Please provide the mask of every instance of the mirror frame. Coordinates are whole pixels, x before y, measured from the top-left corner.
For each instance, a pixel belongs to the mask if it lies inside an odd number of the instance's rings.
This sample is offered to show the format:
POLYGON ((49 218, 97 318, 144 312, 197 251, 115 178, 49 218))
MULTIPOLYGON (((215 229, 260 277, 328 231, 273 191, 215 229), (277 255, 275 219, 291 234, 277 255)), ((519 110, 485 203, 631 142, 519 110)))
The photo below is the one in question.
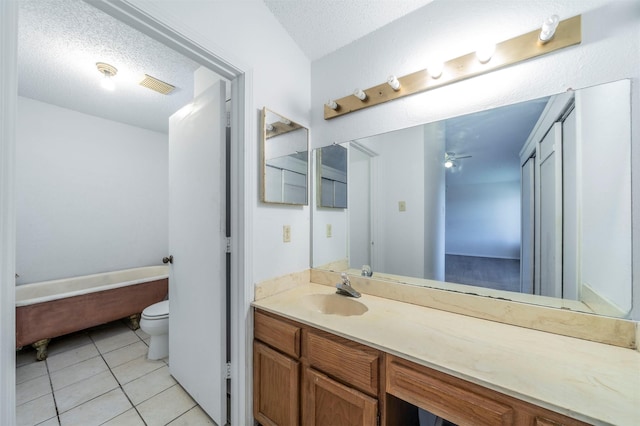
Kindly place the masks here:
POLYGON ((260 194, 260 201, 267 204, 302 206, 309 204, 310 172, 310 129, 288 118, 265 107, 263 107, 261 114, 261 118, 262 134, 260 148, 261 185, 260 194), (273 137, 287 133, 298 129, 302 129, 306 131, 306 162, 305 185, 305 201, 300 203, 292 202, 267 200, 266 194, 267 180, 267 169, 266 148, 267 140, 273 137), (278 129, 274 135, 268 137, 267 118, 268 113, 276 115, 289 122, 290 129, 278 129))

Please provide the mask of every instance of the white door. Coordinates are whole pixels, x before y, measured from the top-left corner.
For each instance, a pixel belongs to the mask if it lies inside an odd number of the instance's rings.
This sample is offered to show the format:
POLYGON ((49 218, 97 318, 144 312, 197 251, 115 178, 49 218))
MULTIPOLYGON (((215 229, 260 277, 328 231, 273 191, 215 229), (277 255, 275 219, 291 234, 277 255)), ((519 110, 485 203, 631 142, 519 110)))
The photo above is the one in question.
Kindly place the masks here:
POLYGON ((521 293, 533 294, 534 288, 534 266, 535 254, 534 240, 535 224, 534 220, 535 216, 535 157, 531 157, 522 165, 521 184, 521 259, 520 267, 521 293))
POLYGON ((536 294, 561 298, 562 294, 562 123, 556 122, 539 144, 537 162, 539 157, 537 175, 539 179, 539 201, 535 203, 539 213, 539 225, 537 233, 536 272, 536 294))
POLYGON ((218 425, 226 424, 226 383, 225 374, 226 354, 225 241, 225 168, 224 85, 218 82, 169 118, 169 246, 173 261, 170 270, 169 292, 170 314, 169 339, 169 368, 172 375, 218 425))

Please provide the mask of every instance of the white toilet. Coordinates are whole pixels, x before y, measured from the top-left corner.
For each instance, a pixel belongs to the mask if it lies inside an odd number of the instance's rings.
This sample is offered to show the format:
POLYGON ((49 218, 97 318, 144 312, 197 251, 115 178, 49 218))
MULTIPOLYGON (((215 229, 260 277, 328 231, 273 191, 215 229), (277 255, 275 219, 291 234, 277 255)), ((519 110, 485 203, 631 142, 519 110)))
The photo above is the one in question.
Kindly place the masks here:
POLYGON ((168 339, 169 327, 169 301, 165 300, 151 305, 143 310, 140 322, 140 328, 146 333, 151 336, 150 339, 148 354, 148 359, 155 360, 166 358, 169 354, 169 343, 168 339))

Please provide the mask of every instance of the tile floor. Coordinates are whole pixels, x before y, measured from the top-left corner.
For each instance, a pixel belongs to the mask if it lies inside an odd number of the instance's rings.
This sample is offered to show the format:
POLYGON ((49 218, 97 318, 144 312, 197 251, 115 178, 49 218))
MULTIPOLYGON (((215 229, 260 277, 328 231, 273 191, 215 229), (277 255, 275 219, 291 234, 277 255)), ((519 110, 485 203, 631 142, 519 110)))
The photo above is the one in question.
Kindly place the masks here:
POLYGON ((43 362, 36 362, 33 348, 27 347, 16 353, 16 416, 18 425, 65 426, 87 426, 94 425, 117 426, 131 426, 144 425, 151 426, 216 425, 169 374, 168 359, 156 361, 146 359, 149 336, 140 330, 132 331, 125 322, 117 321, 84 331, 54 339, 50 342, 48 359, 43 362))

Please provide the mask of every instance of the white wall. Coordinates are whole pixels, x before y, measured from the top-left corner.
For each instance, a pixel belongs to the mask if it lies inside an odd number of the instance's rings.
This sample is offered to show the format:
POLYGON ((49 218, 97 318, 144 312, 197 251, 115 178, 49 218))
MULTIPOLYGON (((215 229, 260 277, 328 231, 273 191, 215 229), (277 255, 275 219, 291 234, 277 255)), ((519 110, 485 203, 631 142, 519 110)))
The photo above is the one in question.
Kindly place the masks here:
POLYGON ((448 185, 446 193, 446 253, 458 255, 503 258, 510 259, 520 259, 520 181, 461 185, 448 185))
POLYGON ((424 158, 424 267, 423 278, 444 281, 445 277, 445 225, 446 207, 445 188, 446 182, 445 169, 442 165, 442 161, 445 155, 446 135, 445 125, 442 121, 422 126, 423 132, 424 158))
POLYGON ((92 116, 26 98, 20 97, 18 107, 16 159, 17 247, 16 271, 20 275, 17 284, 158 264, 168 251, 168 144, 166 135, 92 116))
POLYGON ((372 157, 357 149, 350 147, 349 152, 348 175, 348 212, 349 222, 348 234, 349 250, 349 264, 354 268, 360 268, 364 265, 372 266, 371 251, 371 163, 372 157))
POLYGON ((425 232, 425 194, 424 161, 425 156, 424 129, 420 126, 401 131, 369 138, 365 145, 380 155, 374 158, 372 209, 378 214, 373 234, 375 258, 373 271, 379 270, 387 273, 421 277, 424 273, 425 247, 422 239, 412 237, 416 235, 422 236, 425 232), (406 211, 400 211, 399 204, 402 200, 406 206, 406 211))
POLYGON ((630 282, 632 277, 630 236, 632 232, 631 213, 631 172, 629 160, 631 147, 628 143, 631 135, 627 120, 631 115, 629 100, 629 86, 627 80, 605 86, 593 87, 576 93, 577 129, 578 138, 581 142, 579 168, 581 186, 578 193, 579 219, 580 282, 587 284, 598 294, 618 307, 623 313, 631 309, 631 292, 627 286, 611 284, 621 282, 630 282))
MULTIPOLYGON (((576 89, 625 78, 631 78, 633 87, 632 106, 639 106, 640 95, 636 87, 640 81, 640 12, 637 0, 589 0, 565 2, 550 0, 532 2, 503 0, 481 1, 436 1, 345 47, 314 62, 311 71, 312 103, 311 118, 314 147, 356 139, 376 134, 562 92, 570 88, 576 89), (439 55, 446 59, 456 57, 474 50, 479 36, 491 36, 501 41, 538 28, 544 18, 555 13, 564 18, 582 14, 582 44, 510 67, 450 85, 390 102, 327 121, 323 120, 323 103, 329 98, 340 98, 351 93, 354 87, 366 88, 382 83, 389 74, 404 75, 425 68, 428 57, 439 55)), ((634 210, 634 253, 640 253, 640 209, 634 210)), ((633 175, 633 199, 640 199, 640 172, 633 175)), ((640 142, 640 120, 635 119, 632 126, 633 144, 640 142)), ((640 168, 640 148, 631 151, 633 168, 640 168)), ((640 309, 640 280, 636 280, 634 295, 636 309, 640 309)), ((640 267, 640 256, 634 256, 634 268, 640 267)), ((633 317, 640 318, 640 312, 636 311, 633 317)))
POLYGON ((271 13, 261 0, 232 1, 228 0, 204 0, 166 1, 130 0, 134 5, 179 33, 233 64, 251 70, 253 86, 248 88, 253 99, 253 116, 246 118, 252 121, 254 131, 246 136, 250 162, 246 167, 253 204, 245 207, 253 211, 253 281, 257 282, 294 271, 309 268, 310 232, 309 207, 265 205, 259 201, 259 183, 260 113, 264 106, 309 128, 310 94, 310 62, 271 13), (291 225, 291 242, 283 243, 283 225, 291 225))

